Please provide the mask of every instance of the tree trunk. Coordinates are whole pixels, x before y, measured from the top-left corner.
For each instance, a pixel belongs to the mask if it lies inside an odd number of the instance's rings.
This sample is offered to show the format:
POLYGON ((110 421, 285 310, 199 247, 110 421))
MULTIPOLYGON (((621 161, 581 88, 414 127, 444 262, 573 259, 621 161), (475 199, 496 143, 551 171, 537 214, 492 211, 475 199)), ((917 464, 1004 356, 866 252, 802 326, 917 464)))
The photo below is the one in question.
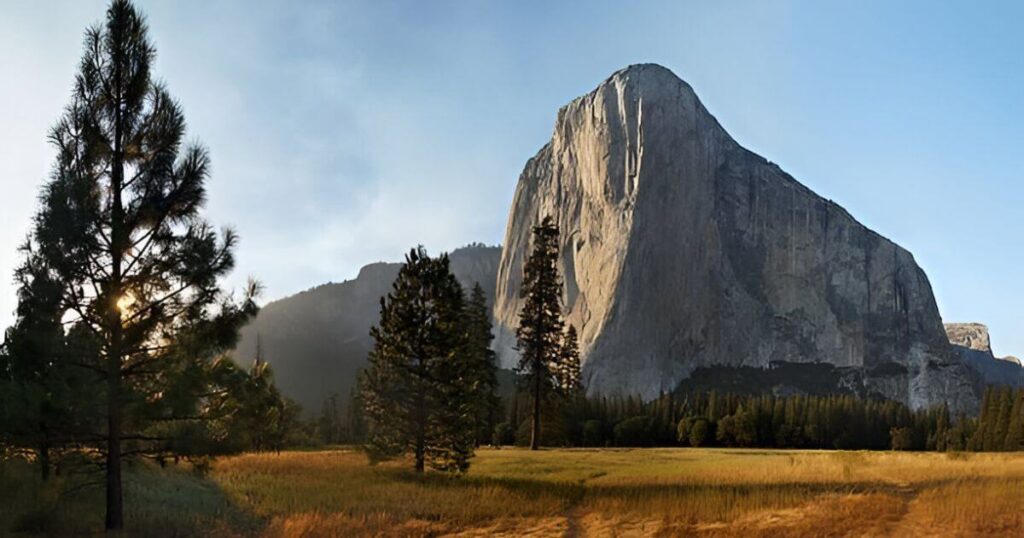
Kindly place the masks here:
POLYGON ((111 187, 110 250, 111 258, 109 299, 112 303, 108 305, 110 337, 107 360, 108 420, 106 466, 106 514, 105 527, 109 530, 119 530, 123 528, 123 500, 121 462, 122 410, 120 405, 122 344, 122 321, 120 309, 117 304, 124 294, 122 269, 123 247, 127 243, 122 196, 124 173, 124 161, 122 137, 124 132, 121 113, 121 69, 119 65, 115 69, 115 82, 116 108, 114 126, 114 145, 111 163, 111 187))
POLYGON ((541 401, 541 371, 539 363, 534 369, 533 411, 531 421, 531 435, 530 450, 539 450, 540 434, 541 419, 540 415, 541 401))
MULTIPOLYGON (((111 343, 108 359, 107 383, 108 399, 107 403, 108 419, 106 465, 106 513, 105 528, 109 530, 119 530, 123 528, 123 502, 121 462, 122 414, 120 402, 121 378, 121 322, 119 310, 115 307, 113 317, 117 317, 111 332, 111 343)), ((119 276, 120 261, 114 263, 114 273, 119 276)))
POLYGON ((105 528, 109 530, 118 530, 123 528, 123 499, 121 473, 121 425, 120 408, 117 402, 116 379, 109 383, 111 392, 108 402, 109 407, 106 467, 106 513, 105 528))
POLYGON ((48 481, 51 471, 51 463, 49 443, 45 440, 43 440, 38 449, 38 457, 40 468, 41 481, 45 482, 48 481))
POLYGON ((120 351, 121 335, 120 316, 115 307, 117 321, 111 333, 111 346, 108 359, 107 385, 108 397, 107 402, 108 420, 106 466, 106 511, 105 528, 109 530, 119 530, 123 528, 123 503, 121 458, 122 412, 120 404, 121 375, 120 362, 120 351))
POLYGON ((426 366, 424 358, 424 354, 421 349, 417 356, 418 377, 420 385, 417 389, 415 418, 416 422, 415 428, 416 436, 414 453, 415 459, 415 471, 418 473, 423 473, 425 468, 426 422, 427 420, 425 386, 426 372, 426 366))
POLYGON ((425 466, 426 425, 425 400, 421 393, 417 399, 418 404, 416 415, 416 432, 415 457, 415 471, 423 474, 425 466))

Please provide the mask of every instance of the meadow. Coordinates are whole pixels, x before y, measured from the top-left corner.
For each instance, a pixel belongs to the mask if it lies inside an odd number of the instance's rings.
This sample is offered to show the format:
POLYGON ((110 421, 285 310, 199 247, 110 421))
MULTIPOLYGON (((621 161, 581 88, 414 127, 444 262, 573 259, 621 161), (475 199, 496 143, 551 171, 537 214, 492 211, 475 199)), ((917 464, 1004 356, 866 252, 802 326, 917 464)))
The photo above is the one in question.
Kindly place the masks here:
MULTIPOLYGON (((242 455, 219 459, 204 476, 181 467, 132 466, 127 474, 127 536, 256 536, 263 537, 392 536, 963 536, 1024 534, 1024 517, 1019 508, 1019 493, 1024 487, 1024 453, 932 453, 704 449, 557 449, 532 452, 520 449, 480 450, 468 475, 454 478, 431 472, 419 477, 399 463, 370 466, 358 450, 335 450, 242 455)), ((9 463, 0 467, 0 530, 19 530, 27 536, 99 533, 102 527, 102 490, 90 487, 68 492, 75 480, 65 476, 42 488, 26 464, 9 463)))

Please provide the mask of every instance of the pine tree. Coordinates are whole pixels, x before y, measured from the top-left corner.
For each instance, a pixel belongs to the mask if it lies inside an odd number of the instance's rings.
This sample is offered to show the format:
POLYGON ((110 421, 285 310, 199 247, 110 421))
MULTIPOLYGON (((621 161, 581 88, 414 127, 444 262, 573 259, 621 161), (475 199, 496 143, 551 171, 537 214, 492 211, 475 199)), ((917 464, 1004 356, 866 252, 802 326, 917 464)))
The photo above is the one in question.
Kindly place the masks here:
POLYGON ((993 426, 991 425, 997 412, 994 408, 997 404, 994 392, 992 388, 986 388, 983 394, 979 417, 977 419, 977 426, 971 434, 966 443, 966 450, 973 451, 980 451, 985 450, 986 439, 990 439, 992 436, 990 432, 993 426))
POLYGON ((322 403, 321 413, 317 423, 317 429, 321 442, 328 445, 336 444, 341 442, 343 435, 340 414, 340 410, 339 399, 337 393, 333 393, 322 403))
POLYGON ((348 401, 346 417, 346 442, 362 444, 366 439, 367 427, 365 419, 364 410, 360 388, 358 385, 351 387, 348 401))
POLYGON ((471 375, 473 366, 466 356, 464 301, 461 288, 450 271, 447 255, 432 260, 421 247, 410 252, 388 295, 381 299, 380 322, 370 330, 375 344, 361 379, 361 394, 369 429, 366 449, 373 462, 412 453, 416 472, 423 472, 425 465, 448 471, 464 471, 473 452, 475 432, 473 393, 464 381, 471 375))
POLYGON ((257 355, 248 372, 248 376, 243 391, 241 407, 242 422, 251 439, 251 450, 258 452, 271 449, 277 428, 278 412, 283 405, 281 395, 274 384, 272 368, 263 358, 262 354, 257 350, 257 355))
POLYGON ((1011 419, 1011 411, 1014 405, 1012 392, 1010 388, 1004 386, 996 390, 997 405, 996 407, 997 411, 994 422, 985 441, 984 450, 989 451, 997 451, 1002 450, 1006 442, 1006 435, 1011 419))
POLYGON ((219 290, 218 279, 232 269, 236 236, 229 231, 219 234, 200 217, 210 163, 206 150, 198 145, 182 145, 186 126, 181 108, 149 72, 156 52, 149 40, 146 21, 127 0, 112 1, 103 24, 86 31, 85 50, 69 104, 49 136, 58 153, 52 177, 44 187, 30 242, 61 289, 60 317, 80 327, 96 345, 97 356, 80 357, 78 363, 101 378, 93 388, 104 400, 105 427, 82 437, 83 442, 104 441, 93 446, 103 457, 106 476, 106 528, 123 528, 122 443, 132 441, 132 453, 164 450, 169 440, 148 430, 151 424, 198 416, 205 373, 214 354, 234 347, 238 327, 256 310, 250 300, 237 304, 219 290))
MULTIPOLYGON (((522 421, 520 417, 520 410, 521 406, 520 397, 520 390, 517 389, 512 392, 512 399, 508 407, 507 417, 507 421, 513 433, 517 431, 522 421)), ((517 441, 515 438, 513 441, 517 441)))
POLYGON ((573 399, 582 393, 582 387, 580 357, 577 332, 573 325, 569 325, 560 347, 557 369, 557 386, 566 398, 573 399))
POLYGON ((15 280, 19 287, 16 324, 7 330, 5 341, 5 371, 9 384, 5 391, 8 400, 3 402, 8 419, 0 426, 0 437, 5 437, 13 444, 35 449, 41 477, 45 482, 49 477, 55 451, 71 441, 71 435, 82 428, 83 421, 96 414, 88 405, 96 402, 88 389, 96 380, 96 376, 72 365, 61 318, 61 288, 29 243, 22 250, 25 260, 15 273, 15 280))
POLYGON ((467 381, 470 386, 476 434, 476 442, 478 446, 491 440, 500 410, 501 403, 496 393, 497 385, 497 367, 495 355, 490 345, 493 339, 491 314, 483 288, 477 282, 470 292, 465 311, 466 316, 465 325, 467 333, 467 359, 471 364, 471 372, 467 381))
POLYGON ((1024 390, 1018 389, 1013 394, 1014 403, 1011 412, 1011 416, 1006 435, 1003 450, 1010 451, 1018 451, 1024 448, 1024 390))
POLYGON ((517 331, 517 340, 520 359, 516 370, 525 389, 529 391, 532 399, 530 439, 530 450, 538 450, 540 441, 542 406, 545 398, 557 389, 557 369, 559 365, 563 324, 561 308, 561 284, 557 268, 559 231, 551 217, 545 217, 540 225, 533 228, 534 241, 533 248, 524 268, 522 291, 525 302, 520 314, 520 322, 517 331))

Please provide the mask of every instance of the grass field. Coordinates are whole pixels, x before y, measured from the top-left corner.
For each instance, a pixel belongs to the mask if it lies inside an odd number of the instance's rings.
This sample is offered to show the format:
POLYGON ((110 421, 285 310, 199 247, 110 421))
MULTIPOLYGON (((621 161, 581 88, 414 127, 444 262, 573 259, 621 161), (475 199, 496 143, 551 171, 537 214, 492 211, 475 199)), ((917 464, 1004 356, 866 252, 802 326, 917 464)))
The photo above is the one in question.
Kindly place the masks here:
MULTIPOLYGON (((244 455, 218 460, 207 478, 182 470, 137 466, 128 473, 128 535, 153 536, 238 536, 303 537, 379 535, 428 536, 451 534, 465 536, 941 536, 1024 535, 1019 493, 1024 489, 1024 454, 964 454, 696 449, 655 449, 547 450, 536 453, 518 449, 480 450, 467 477, 451 478, 434 473, 420 478, 398 465, 370 467, 360 453, 347 450, 244 455)), ((53 488, 41 488, 25 466, 9 465, 0 468, 0 502, 7 510, 0 517, 0 528, 61 535, 96 531, 101 523, 101 490, 84 490, 58 498, 53 488)))

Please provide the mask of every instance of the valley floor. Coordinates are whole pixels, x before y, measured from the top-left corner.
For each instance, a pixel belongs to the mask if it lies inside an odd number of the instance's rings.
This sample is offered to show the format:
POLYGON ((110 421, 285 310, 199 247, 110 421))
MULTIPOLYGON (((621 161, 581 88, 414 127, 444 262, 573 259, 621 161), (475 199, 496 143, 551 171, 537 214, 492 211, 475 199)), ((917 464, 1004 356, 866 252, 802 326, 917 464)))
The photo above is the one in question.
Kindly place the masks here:
MULTIPOLYGON (((242 455, 218 460, 204 479, 184 470, 137 466, 129 473, 127 495, 129 535, 305 537, 378 535, 429 536, 932 536, 1024 535, 1019 493, 1024 490, 1024 454, 968 454, 702 449, 480 450, 467 477, 453 478, 430 473, 420 478, 397 464, 371 467, 359 451, 339 450, 242 455)), ((102 516, 98 489, 57 497, 54 491, 39 486, 27 469, 10 464, 0 468, 0 503, 11 510, 0 516, 0 532, 14 528, 54 535, 96 531, 102 516)))

